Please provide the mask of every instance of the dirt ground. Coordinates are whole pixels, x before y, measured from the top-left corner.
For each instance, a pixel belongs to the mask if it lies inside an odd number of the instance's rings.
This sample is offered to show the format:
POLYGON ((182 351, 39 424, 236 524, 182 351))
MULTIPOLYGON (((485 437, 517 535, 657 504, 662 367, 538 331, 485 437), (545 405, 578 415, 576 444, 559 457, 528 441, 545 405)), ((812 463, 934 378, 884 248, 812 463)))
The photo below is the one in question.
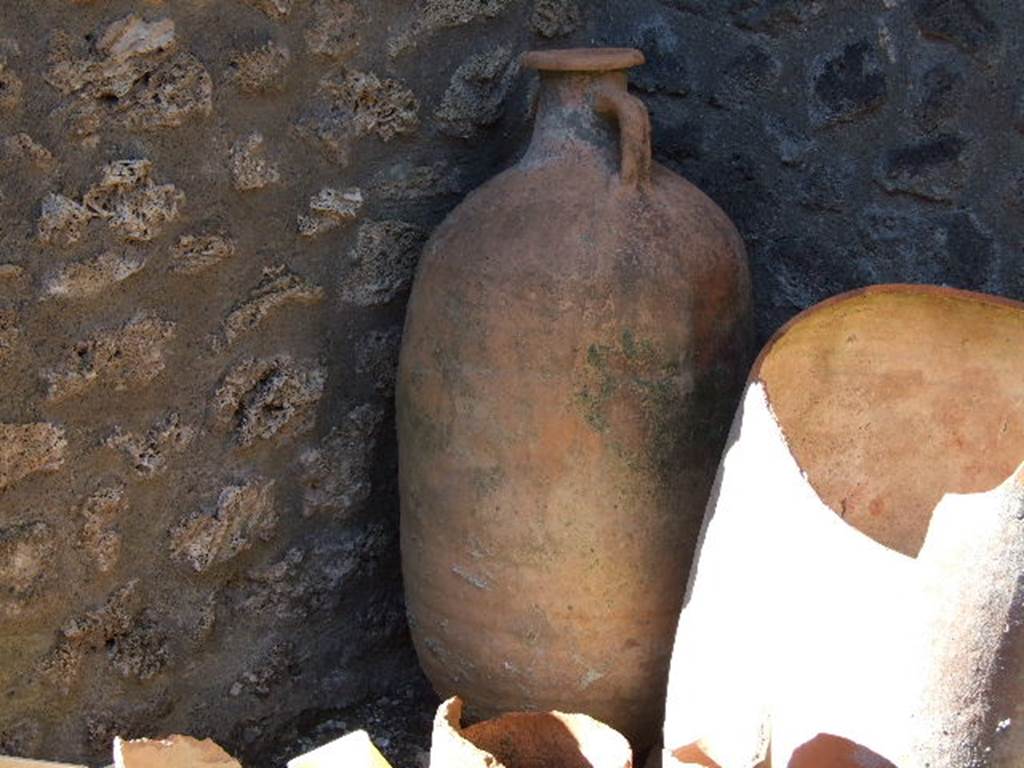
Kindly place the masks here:
POLYGON ((314 719, 293 725, 294 739, 283 738, 281 743, 287 745, 268 757, 264 765, 280 768, 290 759, 356 730, 363 729, 369 733, 373 742, 394 768, 427 768, 433 715, 440 701, 425 678, 418 677, 386 695, 351 708, 319 712, 314 719))

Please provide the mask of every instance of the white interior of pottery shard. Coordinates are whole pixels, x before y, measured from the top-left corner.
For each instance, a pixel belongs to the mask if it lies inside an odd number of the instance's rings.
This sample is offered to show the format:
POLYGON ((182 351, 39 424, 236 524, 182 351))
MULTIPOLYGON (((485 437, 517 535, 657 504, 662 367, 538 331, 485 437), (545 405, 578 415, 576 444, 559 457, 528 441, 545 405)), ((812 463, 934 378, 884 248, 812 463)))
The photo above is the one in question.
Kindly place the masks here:
POLYGON ((1022 305, 979 295, 926 287, 881 286, 828 301, 792 320, 762 352, 738 412, 709 506, 676 638, 668 688, 665 727, 666 759, 720 768, 753 768, 766 762, 791 768, 933 765, 961 768, 971 765, 971 750, 993 748, 1017 756, 1024 748, 1024 730, 1005 723, 1024 723, 1024 660, 1014 619, 1020 603, 1019 575, 1024 571, 1023 492, 1015 472, 1024 457, 1024 378, 1020 375, 1024 322, 1022 305))

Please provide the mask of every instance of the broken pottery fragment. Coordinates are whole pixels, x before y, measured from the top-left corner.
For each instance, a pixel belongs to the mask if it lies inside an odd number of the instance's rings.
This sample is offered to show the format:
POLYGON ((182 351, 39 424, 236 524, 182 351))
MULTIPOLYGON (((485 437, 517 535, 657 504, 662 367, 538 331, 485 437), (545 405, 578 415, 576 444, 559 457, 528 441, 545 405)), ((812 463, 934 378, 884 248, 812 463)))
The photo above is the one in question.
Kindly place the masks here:
POLYGON ((161 739, 122 740, 119 736, 114 740, 114 759, 116 768, 241 768, 240 763, 210 739, 198 740, 189 736, 174 735, 161 739))
POLYGON ((429 768, 632 768, 632 751, 625 737, 612 728, 586 715, 555 712, 521 712, 508 714, 463 728, 461 722, 463 703, 457 696, 440 704, 434 720, 429 768))
POLYGON ((1024 305, 984 295, 927 286, 878 286, 831 299, 798 316, 769 343, 752 370, 706 515, 701 543, 680 620, 670 672, 665 728, 665 763, 740 768, 769 764, 797 768, 1017 766, 1024 751, 1024 424, 1024 305))
MULTIPOLYGON (((640 750, 653 745, 660 725, 672 638, 703 513, 748 364, 749 278, 743 243, 725 214, 695 187, 652 160, 648 110, 627 88, 627 70, 644 62, 639 50, 585 49, 528 53, 523 65, 542 71, 534 138, 521 161, 472 193, 440 226, 413 264, 418 264, 401 344, 396 396, 400 473, 403 574, 413 639, 425 673, 442 696, 463 695, 470 715, 484 717, 522 709, 584 711, 623 732, 640 750)), ((408 284, 388 238, 372 236, 366 221, 359 232, 360 267, 344 277, 343 297, 362 306, 391 302, 408 284)))
POLYGON ((288 761, 287 768, 392 768, 376 748, 365 730, 358 730, 288 761))
POLYGON ((85 768, 84 766, 73 764, 36 760, 14 757, 0 755, 0 768, 85 768))

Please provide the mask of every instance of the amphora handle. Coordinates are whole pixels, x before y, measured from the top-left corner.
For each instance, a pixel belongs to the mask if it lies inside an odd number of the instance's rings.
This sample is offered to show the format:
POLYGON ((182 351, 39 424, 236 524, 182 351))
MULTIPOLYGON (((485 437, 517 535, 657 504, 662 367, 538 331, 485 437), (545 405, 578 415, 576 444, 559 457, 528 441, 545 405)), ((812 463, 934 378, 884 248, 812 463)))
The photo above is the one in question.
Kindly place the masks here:
POLYGON ((620 179, 623 184, 635 188, 650 178, 652 162, 651 135, 651 128, 648 110, 640 99, 620 88, 605 83, 597 95, 596 106, 599 111, 613 115, 619 124, 621 148, 620 179))

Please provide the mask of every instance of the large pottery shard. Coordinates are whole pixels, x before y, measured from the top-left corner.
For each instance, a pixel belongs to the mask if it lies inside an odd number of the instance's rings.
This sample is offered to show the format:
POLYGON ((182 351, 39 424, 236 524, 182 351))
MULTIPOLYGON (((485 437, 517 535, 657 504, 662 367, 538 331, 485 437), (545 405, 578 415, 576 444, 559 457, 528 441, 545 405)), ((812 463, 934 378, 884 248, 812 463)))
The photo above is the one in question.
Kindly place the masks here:
POLYGON ((1024 749, 1024 630, 1024 466, 1024 305, 971 293, 926 287, 881 286, 833 299, 801 315, 774 338, 755 365, 718 475, 679 627, 671 668, 665 729, 666 763, 751 768, 765 764, 795 768, 873 766, 960 768, 1019 765, 1024 749))

